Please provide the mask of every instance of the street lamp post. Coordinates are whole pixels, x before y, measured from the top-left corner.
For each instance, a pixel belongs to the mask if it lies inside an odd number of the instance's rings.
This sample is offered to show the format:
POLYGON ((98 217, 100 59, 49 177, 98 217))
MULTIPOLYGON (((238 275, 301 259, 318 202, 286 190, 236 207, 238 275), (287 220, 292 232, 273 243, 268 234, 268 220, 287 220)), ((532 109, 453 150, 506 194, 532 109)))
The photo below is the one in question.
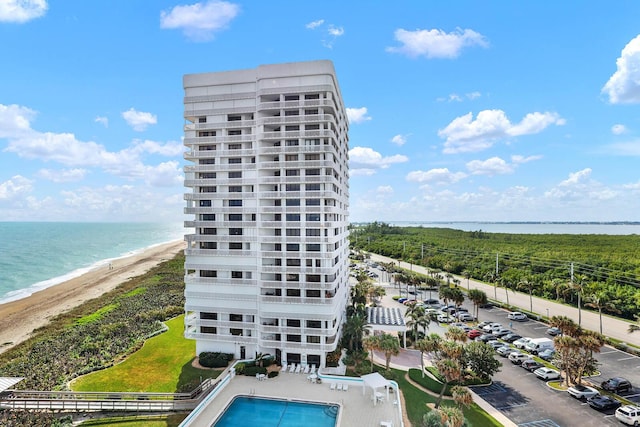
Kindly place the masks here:
POLYGON ((547 315, 547 319, 550 319, 549 312, 549 308, 546 308, 547 315))

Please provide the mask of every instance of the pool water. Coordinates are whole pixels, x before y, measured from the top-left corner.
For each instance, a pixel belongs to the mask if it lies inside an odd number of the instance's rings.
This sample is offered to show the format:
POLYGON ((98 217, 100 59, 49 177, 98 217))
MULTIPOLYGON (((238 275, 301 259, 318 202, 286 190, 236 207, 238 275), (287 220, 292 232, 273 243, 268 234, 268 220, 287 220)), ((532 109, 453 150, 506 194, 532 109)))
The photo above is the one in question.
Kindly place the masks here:
POLYGON ((226 409, 222 415, 211 427, 297 427, 301 426, 308 427, 335 427, 339 406, 333 405, 282 400, 251 397, 236 397, 226 409))

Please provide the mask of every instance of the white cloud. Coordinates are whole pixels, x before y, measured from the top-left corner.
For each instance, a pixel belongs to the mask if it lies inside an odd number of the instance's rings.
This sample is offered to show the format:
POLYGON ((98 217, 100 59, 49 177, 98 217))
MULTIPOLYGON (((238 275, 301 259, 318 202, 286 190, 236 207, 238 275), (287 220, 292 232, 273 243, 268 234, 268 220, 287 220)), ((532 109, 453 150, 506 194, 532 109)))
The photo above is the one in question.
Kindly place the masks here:
POLYGON ((406 180, 411 182, 426 183, 434 183, 443 185, 446 184, 452 184, 457 182, 466 177, 466 174, 462 172, 451 172, 446 168, 437 168, 426 171, 412 171, 407 174, 406 180))
POLYGON ((570 173, 568 178, 544 193, 545 198, 583 206, 590 206, 598 202, 607 201, 615 198, 620 195, 620 191, 609 188, 590 178, 592 171, 589 167, 577 172, 570 173))
POLYGON ((109 121, 107 117, 99 116, 97 117, 96 117, 94 121, 97 123, 101 123, 105 128, 108 127, 109 123, 109 121))
POLYGON ((559 183, 559 186, 572 186, 580 184, 584 184, 589 178, 592 172, 592 168, 585 168, 585 169, 569 174, 569 178, 559 183))
POLYGON ((343 35, 344 33, 344 29, 341 27, 336 27, 332 25, 328 27, 328 33, 333 36, 338 37, 343 35))
POLYGON ((502 159, 498 157, 493 157, 483 161, 479 160, 474 160, 467 163, 466 166, 472 175, 485 175, 492 176, 513 173, 514 169, 512 165, 510 165, 502 159))
POLYGON ((534 155, 525 157, 521 155, 513 155, 512 154, 511 159, 514 164, 521 164, 537 160, 542 159, 543 156, 539 155, 534 155))
POLYGON ((157 117, 151 113, 145 112, 141 112, 137 111, 133 108, 129 109, 129 110, 122 113, 123 118, 127 123, 130 126, 136 131, 144 131, 149 125, 157 124, 157 117))
POLYGON ((184 145, 180 142, 174 142, 162 143, 150 140, 146 140, 142 141, 138 140, 134 140, 134 150, 140 153, 146 152, 152 154, 158 154, 164 156, 170 157, 181 156, 184 151, 184 145))
POLYGON ((366 106, 361 108, 346 108, 347 116, 350 123, 362 123, 368 121, 372 119, 367 113, 368 112, 366 106))
POLYGON ((484 36, 472 30, 467 29, 463 30, 458 28, 455 32, 447 33, 439 29, 409 31, 402 29, 395 30, 394 38, 402 44, 400 47, 390 47, 386 49, 388 52, 405 54, 410 57, 424 56, 428 58, 457 58, 464 47, 473 46, 487 47, 488 43, 484 36))
POLYGON ((616 60, 617 70, 610 78, 602 89, 602 93, 608 95, 609 101, 613 104, 623 104, 640 103, 640 35, 638 35, 627 44, 623 49, 620 57, 616 60))
POLYGON ((623 142, 610 144, 605 147, 606 153, 608 155, 636 156, 640 156, 640 140, 635 140, 633 141, 623 142))
POLYGON ((390 186, 378 186, 375 191, 378 195, 388 195, 393 194, 394 191, 392 187, 390 186))
POLYGON ((15 175, 10 179, 1 183, 0 184, 0 202, 14 199, 32 191, 32 181, 20 175, 15 175))
POLYGON ((350 172, 351 176, 365 175, 366 176, 372 175, 371 170, 384 169, 388 168, 391 164, 402 163, 408 161, 408 157, 401 155, 396 155, 384 157, 379 153, 368 147, 355 147, 349 151, 350 172))
POLYGON ((612 126, 611 130, 612 134, 616 135, 620 135, 627 132, 627 131, 626 127, 622 124, 616 124, 612 126))
POLYGON ((36 112, 28 108, 13 104, 14 105, 6 105, 0 104, 0 138, 9 138, 27 134, 31 132, 31 126, 30 122, 35 118, 36 112))
POLYGON ((88 171, 86 169, 77 168, 73 169, 54 170, 48 169, 41 169, 37 174, 38 177, 57 183, 61 183, 81 181, 86 175, 88 171))
POLYGON ((179 163, 176 161, 170 161, 158 164, 157 166, 147 166, 144 176, 145 179, 148 184, 154 187, 169 187, 182 185, 183 181, 183 175, 179 163))
POLYGON ((308 29, 314 29, 320 26, 324 23, 324 20, 322 19, 314 21, 313 21, 305 25, 307 26, 304 26, 308 29))
POLYGON ((566 124, 564 120, 556 113, 547 112, 543 113, 536 112, 527 114, 520 123, 512 124, 502 110, 484 110, 479 112, 474 121, 472 112, 456 118, 443 129, 438 131, 439 136, 446 139, 443 152, 449 154, 464 152, 477 152, 491 147, 497 140, 508 137, 539 133, 551 124, 560 125, 566 124))
POLYGON ((241 8, 236 4, 224 1, 207 1, 188 5, 181 5, 173 7, 170 11, 162 11, 160 18, 160 27, 163 29, 182 29, 183 33, 190 39, 194 41, 208 41, 214 38, 214 33, 225 29, 238 14, 241 8))
POLYGON ((23 23, 40 17, 44 15, 48 9, 47 0, 0 0, 0 22, 23 23))
POLYGON ((406 135, 398 134, 399 135, 395 135, 391 140, 391 142, 399 146, 403 146, 406 142, 407 141, 407 137, 406 135))
POLYGON ((481 93, 476 91, 474 92, 473 92, 465 94, 465 95, 468 99, 473 100, 478 98, 481 97, 481 93))
POLYGON ((442 98, 437 98, 437 101, 442 102, 446 101, 449 102, 463 102, 465 98, 469 100, 473 100, 479 98, 481 95, 481 93, 476 91, 477 92, 473 92, 462 95, 462 96, 458 94, 454 93, 449 94, 447 97, 442 98))

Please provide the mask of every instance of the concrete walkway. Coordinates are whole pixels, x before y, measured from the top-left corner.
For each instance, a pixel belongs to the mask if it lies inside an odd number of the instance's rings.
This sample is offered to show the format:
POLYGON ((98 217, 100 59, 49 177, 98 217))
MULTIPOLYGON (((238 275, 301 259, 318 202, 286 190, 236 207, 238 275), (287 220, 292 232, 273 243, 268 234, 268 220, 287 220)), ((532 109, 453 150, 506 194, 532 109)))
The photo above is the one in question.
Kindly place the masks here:
MULTIPOLYGON (((578 323, 579 316, 577 308, 534 296, 531 303, 528 293, 509 290, 509 304, 545 317, 558 316, 566 316, 578 323)), ((635 333, 628 333, 628 329, 631 322, 606 315, 602 315, 602 332, 606 336, 640 347, 640 331, 635 333)), ((462 288, 479 289, 485 292, 489 298, 503 303, 507 300, 505 289, 474 280, 468 280, 458 276, 462 288)), ((581 309, 581 326, 585 329, 600 332, 600 326, 599 313, 581 309)), ((400 262, 400 267, 423 274, 428 274, 427 269, 418 265, 400 262)), ((398 265, 398 261, 391 258, 371 253, 371 259, 377 262, 393 262, 398 265)))

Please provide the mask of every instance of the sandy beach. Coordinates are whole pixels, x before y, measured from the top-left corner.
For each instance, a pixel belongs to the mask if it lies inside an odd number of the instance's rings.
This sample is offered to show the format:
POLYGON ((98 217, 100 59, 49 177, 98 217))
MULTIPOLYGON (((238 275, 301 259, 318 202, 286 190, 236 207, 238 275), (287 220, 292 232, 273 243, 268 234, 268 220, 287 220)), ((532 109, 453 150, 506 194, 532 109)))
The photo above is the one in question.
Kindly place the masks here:
POLYGON ((115 288, 120 284, 133 277, 143 274, 161 262, 171 259, 181 250, 185 248, 185 242, 181 240, 156 246, 137 254, 115 260, 109 265, 92 270, 78 277, 35 293, 26 298, 0 305, 0 353, 29 338, 33 330, 47 324, 50 318, 77 306, 86 301, 97 297, 115 288))

